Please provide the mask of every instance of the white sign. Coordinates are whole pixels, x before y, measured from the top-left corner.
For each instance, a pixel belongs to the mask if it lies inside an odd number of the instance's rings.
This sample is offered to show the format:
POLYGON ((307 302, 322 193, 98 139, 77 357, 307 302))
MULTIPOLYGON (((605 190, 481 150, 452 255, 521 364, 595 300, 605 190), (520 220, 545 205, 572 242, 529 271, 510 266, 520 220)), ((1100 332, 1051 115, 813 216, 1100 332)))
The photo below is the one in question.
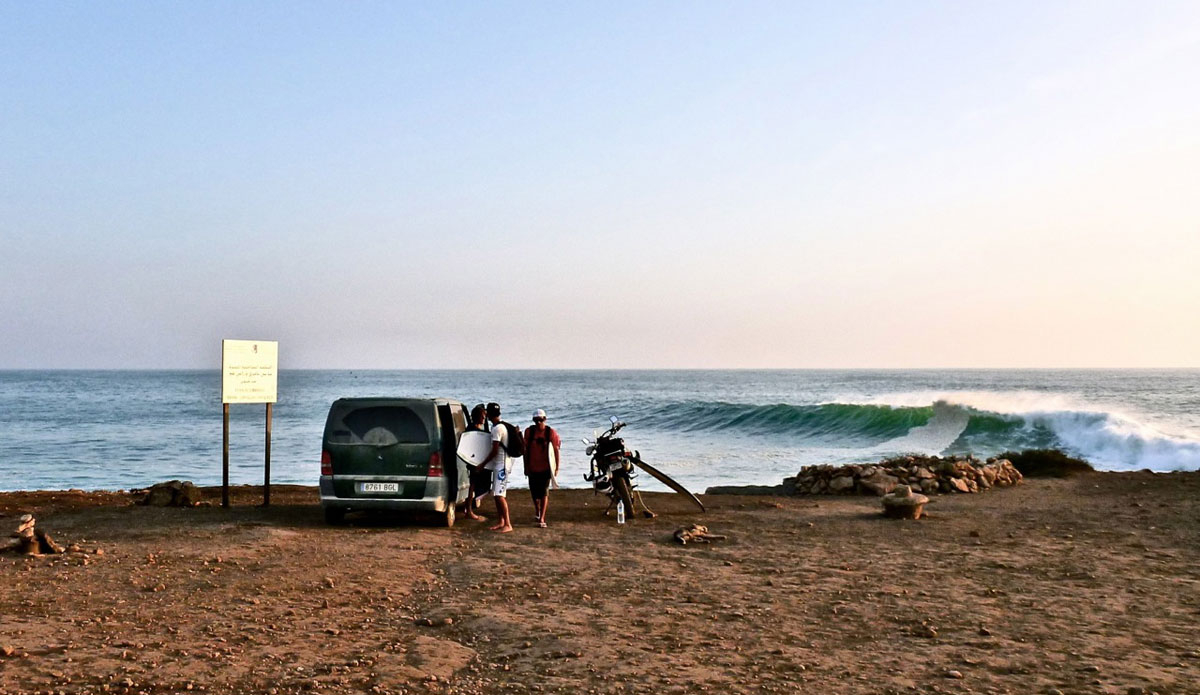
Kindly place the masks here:
POLYGON ((276 403, 277 397, 278 345, 277 341, 222 340, 222 403, 276 403))

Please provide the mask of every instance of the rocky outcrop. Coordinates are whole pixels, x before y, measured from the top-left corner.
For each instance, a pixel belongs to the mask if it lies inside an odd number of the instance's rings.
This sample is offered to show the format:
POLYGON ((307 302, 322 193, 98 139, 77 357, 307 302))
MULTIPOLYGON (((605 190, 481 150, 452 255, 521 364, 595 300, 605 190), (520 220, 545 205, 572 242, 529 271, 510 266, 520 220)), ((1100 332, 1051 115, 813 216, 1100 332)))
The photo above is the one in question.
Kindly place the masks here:
POLYGON ((171 480, 166 482, 156 484, 147 490, 140 504, 151 506, 192 507, 200 503, 202 496, 200 490, 190 481, 171 480))
POLYGON ((796 495, 826 494, 869 495, 882 497, 891 493, 900 485, 906 485, 914 492, 925 494, 974 493, 996 487, 1019 484, 1024 477, 1008 459, 990 459, 983 461, 970 457, 905 456, 881 461, 877 464, 819 465, 803 467, 796 476, 784 479, 782 488, 783 494, 796 495))

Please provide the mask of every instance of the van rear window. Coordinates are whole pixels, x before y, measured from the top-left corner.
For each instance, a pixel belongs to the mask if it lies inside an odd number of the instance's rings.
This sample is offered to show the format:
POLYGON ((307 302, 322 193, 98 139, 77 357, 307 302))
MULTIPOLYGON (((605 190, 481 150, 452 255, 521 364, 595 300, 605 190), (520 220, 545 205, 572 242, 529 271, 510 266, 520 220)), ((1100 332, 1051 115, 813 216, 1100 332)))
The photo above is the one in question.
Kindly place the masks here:
POLYGON ((429 430, 419 415, 409 408, 389 406, 390 407, 372 407, 353 410, 342 418, 344 425, 352 433, 354 442, 378 446, 387 446, 397 444, 429 444, 429 430))

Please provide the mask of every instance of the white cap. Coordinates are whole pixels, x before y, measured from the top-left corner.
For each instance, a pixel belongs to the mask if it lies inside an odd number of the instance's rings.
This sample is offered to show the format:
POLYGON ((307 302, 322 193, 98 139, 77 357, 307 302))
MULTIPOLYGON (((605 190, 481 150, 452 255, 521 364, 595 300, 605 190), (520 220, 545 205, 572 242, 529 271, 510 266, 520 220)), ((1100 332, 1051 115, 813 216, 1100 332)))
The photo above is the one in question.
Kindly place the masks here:
POLYGON ((541 419, 545 419, 547 417, 544 409, 536 409, 533 414, 533 420, 541 419))

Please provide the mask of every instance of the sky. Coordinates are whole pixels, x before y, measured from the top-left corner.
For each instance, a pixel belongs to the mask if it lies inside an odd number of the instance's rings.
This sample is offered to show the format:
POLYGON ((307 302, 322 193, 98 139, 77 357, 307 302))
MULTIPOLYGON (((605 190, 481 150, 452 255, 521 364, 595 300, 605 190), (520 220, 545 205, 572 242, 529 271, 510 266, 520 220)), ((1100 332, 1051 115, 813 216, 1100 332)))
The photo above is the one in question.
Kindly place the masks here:
POLYGON ((34 3, 0 0, 0 368, 219 368, 221 339, 279 340, 280 368, 813 368, 1200 367, 1200 2, 356 2, 34 3))

